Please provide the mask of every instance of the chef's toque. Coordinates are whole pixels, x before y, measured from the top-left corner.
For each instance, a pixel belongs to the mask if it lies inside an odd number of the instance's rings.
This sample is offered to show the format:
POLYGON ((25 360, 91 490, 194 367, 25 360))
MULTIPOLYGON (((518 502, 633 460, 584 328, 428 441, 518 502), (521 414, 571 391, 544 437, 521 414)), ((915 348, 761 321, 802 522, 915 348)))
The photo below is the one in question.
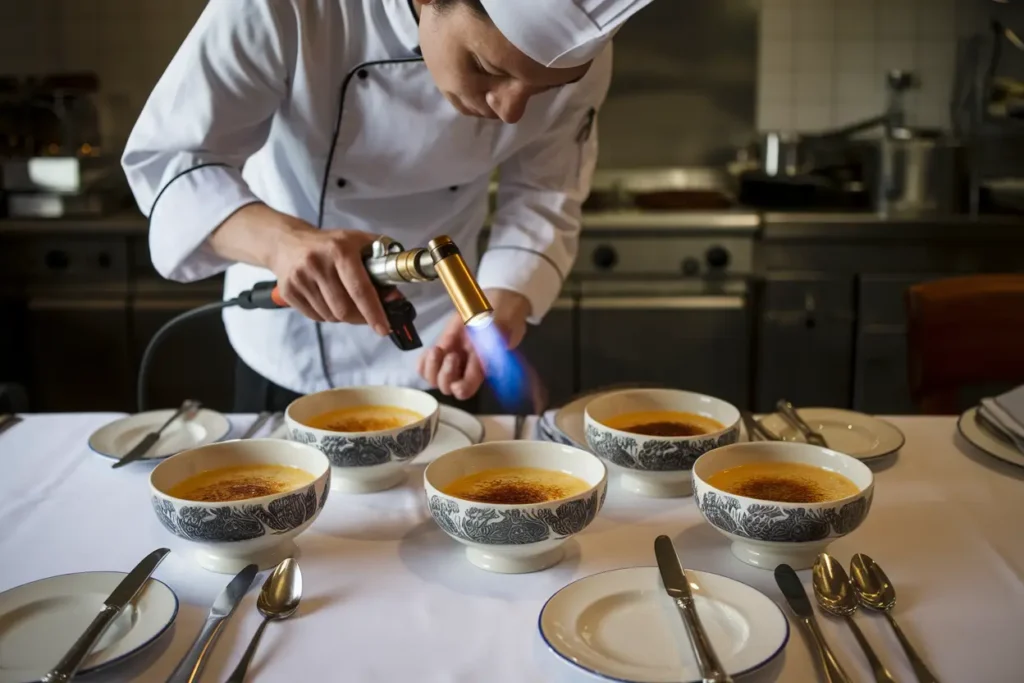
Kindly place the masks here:
POLYGON ((568 68, 581 65, 594 59, 626 20, 653 0, 480 0, 499 31, 516 47, 533 60, 545 66, 555 68, 568 68))

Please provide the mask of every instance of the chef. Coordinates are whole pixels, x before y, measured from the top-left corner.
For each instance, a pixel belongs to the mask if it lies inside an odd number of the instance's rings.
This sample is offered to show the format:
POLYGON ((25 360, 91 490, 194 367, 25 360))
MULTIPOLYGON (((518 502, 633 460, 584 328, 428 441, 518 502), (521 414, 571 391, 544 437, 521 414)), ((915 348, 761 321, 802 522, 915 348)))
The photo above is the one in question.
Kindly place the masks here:
POLYGON ((440 283, 411 285, 403 293, 415 306, 425 349, 403 353, 390 342, 385 312, 360 260, 363 249, 381 234, 414 248, 441 234, 450 236, 472 264, 479 257, 477 277, 494 308, 494 321, 512 348, 551 307, 576 256, 582 202, 588 193, 597 153, 595 118, 609 88, 612 36, 622 23, 652 0, 211 0, 151 94, 128 141, 122 163, 139 206, 148 217, 151 257, 158 272, 169 279, 188 282, 225 272, 225 296, 229 298, 261 281, 277 280, 291 310, 224 310, 225 329, 237 356, 236 411, 282 410, 296 396, 338 386, 387 384, 420 387, 465 402, 477 393, 485 374, 462 323, 440 283), (477 254, 478 237, 487 216, 489 183, 495 170, 500 181, 487 249, 477 254))

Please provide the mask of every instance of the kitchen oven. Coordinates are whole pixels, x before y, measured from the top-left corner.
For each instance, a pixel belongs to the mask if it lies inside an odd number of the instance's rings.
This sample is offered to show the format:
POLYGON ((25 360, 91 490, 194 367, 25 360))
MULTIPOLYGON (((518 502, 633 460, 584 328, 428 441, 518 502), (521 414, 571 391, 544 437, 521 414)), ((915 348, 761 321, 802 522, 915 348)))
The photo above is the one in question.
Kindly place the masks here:
MULTIPOLYGON (((753 247, 759 221, 756 213, 731 211, 699 212, 620 211, 585 215, 579 255, 559 301, 540 326, 530 329, 521 350, 546 384, 551 405, 562 403, 576 393, 619 383, 655 383, 712 394, 744 407, 750 404, 753 313, 753 247)), ((497 409, 485 401, 483 411, 497 409)))

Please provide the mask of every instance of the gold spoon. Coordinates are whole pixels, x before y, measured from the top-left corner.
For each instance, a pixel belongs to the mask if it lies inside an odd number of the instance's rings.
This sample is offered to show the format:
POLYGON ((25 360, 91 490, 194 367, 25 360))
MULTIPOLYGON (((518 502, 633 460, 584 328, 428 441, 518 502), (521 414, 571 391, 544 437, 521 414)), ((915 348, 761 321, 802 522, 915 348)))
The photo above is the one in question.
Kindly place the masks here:
POLYGON ((867 607, 882 612, 886 617, 905 652, 920 683, 938 683, 938 679, 931 673, 900 628, 891 612, 895 604, 896 598, 895 590, 888 578, 882 570, 869 556, 862 554, 855 554, 851 561, 851 573, 858 600, 867 607))
POLYGON ((813 590, 818 604, 825 612, 844 619, 861 647, 872 669, 876 683, 896 683, 878 657, 853 618, 858 606, 858 601, 846 572, 841 565, 827 553, 820 553, 812 568, 813 590))
POLYGON ((265 627, 271 620, 283 620, 293 615, 297 609, 301 598, 302 588, 302 578, 298 563, 293 558, 287 558, 277 566, 264 583, 257 601, 257 608, 264 618, 251 640, 239 663, 225 683, 243 683, 248 667, 253 658, 265 627))

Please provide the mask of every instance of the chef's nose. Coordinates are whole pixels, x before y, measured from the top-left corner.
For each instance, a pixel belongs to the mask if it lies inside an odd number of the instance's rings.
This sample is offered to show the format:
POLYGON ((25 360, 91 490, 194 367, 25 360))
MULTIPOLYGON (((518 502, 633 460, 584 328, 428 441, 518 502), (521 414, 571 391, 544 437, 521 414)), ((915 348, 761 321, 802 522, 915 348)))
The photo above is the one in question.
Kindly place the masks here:
POLYGON ((515 82, 511 82, 498 87, 488 92, 486 98, 488 104, 503 122, 510 124, 516 123, 522 118, 531 93, 521 85, 515 82))

